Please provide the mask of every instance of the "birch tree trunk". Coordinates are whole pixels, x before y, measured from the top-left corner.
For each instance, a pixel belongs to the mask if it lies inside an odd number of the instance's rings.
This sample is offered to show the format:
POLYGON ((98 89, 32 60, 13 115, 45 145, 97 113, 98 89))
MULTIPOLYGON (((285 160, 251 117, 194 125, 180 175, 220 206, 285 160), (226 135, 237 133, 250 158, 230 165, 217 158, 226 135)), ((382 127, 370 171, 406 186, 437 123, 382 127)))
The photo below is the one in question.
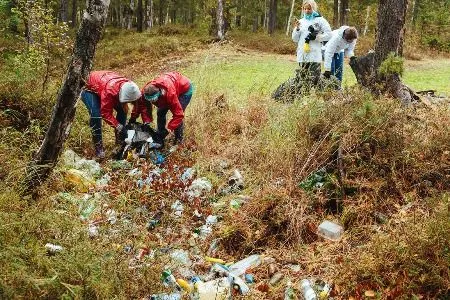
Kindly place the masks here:
POLYGON ((287 24, 286 33, 287 37, 289 34, 291 23, 293 15, 293 13, 295 5, 295 0, 292 0, 291 8, 288 21, 287 24))
POLYGON ((404 28, 406 18, 407 0, 380 0, 379 5, 377 19, 377 34, 374 52, 368 54, 357 59, 350 64, 359 84, 368 88, 375 94, 382 94, 386 93, 401 100, 403 104, 408 105, 417 97, 411 89, 402 83, 399 74, 380 74, 378 69, 391 52, 397 55, 401 55, 402 44, 403 40, 404 28))
POLYGON ((49 175, 55 166, 60 155, 65 141, 69 134, 71 125, 76 112, 76 105, 81 89, 90 73, 95 52, 96 46, 100 38, 107 16, 109 4, 109 0, 89 0, 81 22, 80 27, 77 33, 72 55, 64 81, 58 93, 56 103, 53 109, 52 117, 47 131, 43 141, 37 153, 27 166, 25 176, 22 181, 22 193, 28 195, 35 191, 49 175))
POLYGON ((146 20, 147 28, 149 29, 153 27, 154 12, 153 9, 154 9, 153 4, 153 0, 147 0, 146 16, 146 20))
POLYGON ((224 38, 224 25, 223 6, 223 0, 218 0, 217 5, 217 30, 217 38, 222 41, 224 38))
POLYGON ((369 24, 370 16, 371 6, 369 5, 368 4, 366 14, 365 25, 363 33, 364 36, 366 36, 369 28, 369 24))

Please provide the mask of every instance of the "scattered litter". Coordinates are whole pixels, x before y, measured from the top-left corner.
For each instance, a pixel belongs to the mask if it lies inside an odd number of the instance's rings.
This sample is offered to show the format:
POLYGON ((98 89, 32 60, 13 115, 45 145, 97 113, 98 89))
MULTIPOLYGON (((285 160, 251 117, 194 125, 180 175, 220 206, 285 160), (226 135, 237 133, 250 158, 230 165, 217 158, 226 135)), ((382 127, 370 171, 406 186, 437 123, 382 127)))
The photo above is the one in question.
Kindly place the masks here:
POLYGON ((211 243, 209 249, 208 248, 207 255, 209 256, 214 255, 217 250, 219 244, 219 240, 218 239, 214 239, 211 243))
POLYGON ((205 257, 205 261, 212 263, 225 264, 225 261, 221 259, 211 257, 207 256, 205 257))
POLYGON ((232 273, 238 276, 240 276, 244 274, 249 269, 255 268, 261 264, 262 260, 260 255, 255 254, 248 257, 239 261, 234 264, 232 264, 229 268, 232 273))
POLYGON ((175 268, 182 267, 190 267, 192 264, 192 262, 189 257, 189 253, 187 251, 178 249, 173 251, 172 252, 170 256, 171 258, 171 267, 175 269, 175 268))
POLYGON ((322 236, 324 238, 333 241, 339 241, 343 232, 343 227, 335 223, 325 220, 319 226, 318 231, 318 235, 322 236))
POLYGON ((183 174, 181 176, 181 181, 186 184, 188 181, 192 179, 195 173, 195 169, 191 168, 187 168, 183 174))
POLYGON ((251 274, 245 274, 244 278, 245 278, 246 283, 247 283, 251 284, 255 282, 254 280, 254 276, 251 274))
POLYGON ((128 172, 128 175, 132 177, 140 177, 142 175, 142 171, 140 169, 136 168, 132 169, 132 170, 128 172))
POLYGON ((308 279, 304 279, 300 282, 300 286, 299 288, 302 292, 303 296, 305 300, 316 300, 317 298, 317 296, 312 286, 311 287, 311 283, 308 279))
POLYGON ((272 263, 268 265, 268 273, 270 277, 274 275, 278 270, 278 269, 276 265, 277 264, 272 263))
POLYGON ((171 208, 173 212, 173 214, 177 217, 181 217, 184 210, 184 207, 181 201, 180 200, 176 200, 172 205, 171 208))
POLYGON ((81 192, 87 192, 90 188, 94 187, 96 183, 91 176, 84 172, 76 169, 70 169, 66 171, 64 177, 66 181, 72 184, 73 184, 76 189, 77 190, 81 192))
POLYGON ((170 294, 157 294, 151 295, 149 299, 152 300, 181 300, 182 298, 180 293, 174 293, 170 294))
POLYGON ((107 221, 111 224, 115 224, 117 221, 117 215, 114 209, 108 209, 105 214, 106 218, 107 216, 107 221))
POLYGON ((209 181, 209 180, 203 177, 204 178, 198 178, 193 181, 187 192, 188 197, 193 198, 199 197, 206 193, 210 192, 212 188, 212 185, 209 181))
POLYGON ((218 221, 218 217, 214 215, 209 215, 206 220, 206 225, 209 226, 216 225, 218 221))
POLYGON ((206 282, 198 281, 194 284, 196 290, 196 294, 194 299, 203 300, 212 300, 210 299, 219 300, 223 300, 230 299, 231 295, 230 283, 227 277, 223 277, 225 278, 221 278, 206 282))
POLYGON ((98 236, 99 234, 99 229, 97 225, 91 223, 91 224, 88 225, 88 234, 90 238, 93 238, 98 236))
POLYGON ((295 294, 295 292, 292 286, 292 282, 289 280, 287 283, 287 287, 286 287, 284 296, 284 300, 291 300, 296 299, 295 294))
POLYGON ((291 264, 286 266, 294 272, 300 272, 301 270, 301 266, 299 265, 293 265, 291 264))
POLYGON ((280 272, 275 273, 271 278, 270 277, 269 284, 272 286, 274 286, 278 284, 284 276, 284 274, 280 272))
POLYGON ((47 251, 47 252, 49 255, 53 255, 57 253, 62 251, 63 249, 63 247, 59 245, 56 245, 51 243, 47 243, 46 245, 45 243, 45 247, 47 251))

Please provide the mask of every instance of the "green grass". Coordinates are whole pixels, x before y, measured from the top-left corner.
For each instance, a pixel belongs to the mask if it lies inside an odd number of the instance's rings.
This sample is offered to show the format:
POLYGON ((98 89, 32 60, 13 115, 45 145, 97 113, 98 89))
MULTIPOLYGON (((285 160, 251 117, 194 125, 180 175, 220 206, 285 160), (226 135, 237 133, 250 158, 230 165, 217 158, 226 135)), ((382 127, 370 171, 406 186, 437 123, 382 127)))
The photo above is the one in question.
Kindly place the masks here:
POLYGON ((406 64, 406 70, 404 76, 404 81, 413 89, 418 91, 423 90, 436 90, 440 93, 445 93, 448 97, 450 94, 450 59, 438 59, 434 60, 414 61, 408 61, 406 64))

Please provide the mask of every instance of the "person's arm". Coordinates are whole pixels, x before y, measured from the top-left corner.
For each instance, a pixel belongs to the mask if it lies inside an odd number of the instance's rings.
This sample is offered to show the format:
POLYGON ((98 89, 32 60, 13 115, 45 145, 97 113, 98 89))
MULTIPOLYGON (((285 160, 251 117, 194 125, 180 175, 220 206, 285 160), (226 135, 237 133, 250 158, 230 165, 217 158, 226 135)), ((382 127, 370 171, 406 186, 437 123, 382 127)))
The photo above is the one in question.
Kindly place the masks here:
POLYGON ((354 51, 356 44, 357 40, 355 39, 349 46, 346 50, 345 48, 345 56, 347 57, 351 57, 355 56, 354 51))
POLYGON ((316 40, 320 42, 328 41, 330 40, 332 36, 332 32, 331 27, 329 23, 326 19, 322 17, 321 20, 321 24, 320 22, 322 32, 317 35, 316 40))
POLYGON ((149 102, 147 106, 147 104, 145 101, 144 96, 141 96, 137 101, 137 102, 134 106, 132 111, 130 120, 136 120, 139 116, 140 115, 143 123, 150 123, 152 122, 151 105, 149 102))
POLYGON ((300 31, 301 25, 301 20, 296 20, 296 26, 294 26, 294 28, 292 32, 292 40, 296 43, 298 43, 300 39, 301 33, 301 29, 300 31))
POLYGON ((116 128, 119 123, 117 119, 113 116, 113 111, 115 102, 111 94, 105 93, 101 95, 100 94, 101 102, 101 107, 100 109, 102 118, 106 123, 115 128, 116 128))
POLYGON ((326 48, 324 56, 324 67, 325 71, 331 71, 332 59, 334 54, 336 50, 337 44, 339 41, 340 36, 339 35, 339 31, 338 34, 333 35, 326 45, 326 48))
POLYGON ((169 104, 169 108, 172 114, 172 118, 169 122, 167 126, 167 127, 170 131, 174 131, 182 122, 184 117, 184 113, 181 105, 177 95, 175 94, 177 93, 172 92, 167 95, 167 99, 169 104))

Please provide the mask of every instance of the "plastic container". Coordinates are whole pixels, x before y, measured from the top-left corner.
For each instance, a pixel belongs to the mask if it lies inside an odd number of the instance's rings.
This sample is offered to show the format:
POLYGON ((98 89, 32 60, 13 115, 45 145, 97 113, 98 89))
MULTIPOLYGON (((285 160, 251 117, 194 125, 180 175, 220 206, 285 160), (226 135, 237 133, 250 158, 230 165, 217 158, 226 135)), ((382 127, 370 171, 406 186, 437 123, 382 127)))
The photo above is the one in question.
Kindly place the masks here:
POLYGON ((310 281, 306 279, 303 279, 300 283, 300 289, 301 289, 305 300, 317 300, 317 296, 314 290, 311 285, 310 281))
POLYGON ((229 267, 230 271, 234 274, 238 276, 240 276, 245 273, 249 269, 254 268, 260 265, 262 261, 262 259, 261 255, 254 254, 242 260, 237 262, 229 267))
POLYGON ((284 296, 284 300, 291 300, 295 299, 295 292, 292 286, 292 282, 290 280, 287 282, 287 286, 285 290, 284 296))
POLYGON ((196 292, 193 299, 202 300, 212 300, 210 299, 219 300, 225 300, 230 299, 230 295, 231 293, 229 280, 225 277, 214 280, 206 282, 199 281, 194 284, 196 292))
POLYGON ((318 235, 322 236, 324 238, 333 241, 339 241, 343 233, 343 227, 335 223, 325 220, 319 225, 318 230, 318 235))
POLYGON ((181 300, 182 298, 180 294, 178 293, 174 293, 170 294, 154 294, 150 296, 150 300, 181 300))

